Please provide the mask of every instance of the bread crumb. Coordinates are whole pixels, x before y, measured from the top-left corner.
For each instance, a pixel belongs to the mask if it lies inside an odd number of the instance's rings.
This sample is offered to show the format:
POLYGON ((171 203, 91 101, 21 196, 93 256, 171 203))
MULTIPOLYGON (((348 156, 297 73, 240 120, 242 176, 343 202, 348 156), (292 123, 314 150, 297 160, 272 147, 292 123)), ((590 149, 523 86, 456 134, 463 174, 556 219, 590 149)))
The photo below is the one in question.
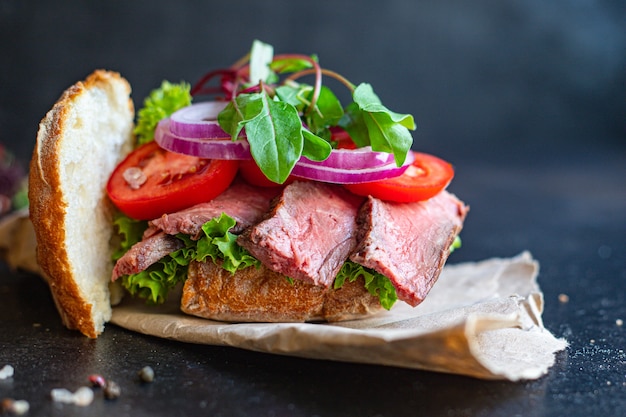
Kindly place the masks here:
POLYGON ((559 302, 564 303, 568 303, 569 301, 569 296, 567 294, 561 293, 558 297, 559 302))
POLYGON ((3 379, 7 379, 13 377, 14 373, 14 368, 10 365, 6 365, 1 369, 0 370, 0 380, 3 379))
POLYGON ((54 402, 57 402, 70 404, 74 404, 78 406, 87 406, 91 404, 94 397, 94 393, 92 389, 88 387, 80 387, 74 394, 68 390, 64 388, 59 388, 51 390, 51 397, 54 402))
POLYGON ((12 415, 24 415, 29 411, 30 405, 27 400, 15 400, 11 398, 4 398, 0 403, 0 414, 4 414, 6 413, 12 415))

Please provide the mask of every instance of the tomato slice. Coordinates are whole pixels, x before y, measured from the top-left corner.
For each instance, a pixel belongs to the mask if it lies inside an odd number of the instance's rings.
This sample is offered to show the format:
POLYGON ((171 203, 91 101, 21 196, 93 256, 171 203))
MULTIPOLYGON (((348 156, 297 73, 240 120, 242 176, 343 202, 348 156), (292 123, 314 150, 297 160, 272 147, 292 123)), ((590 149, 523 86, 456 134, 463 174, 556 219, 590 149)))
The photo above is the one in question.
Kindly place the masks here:
MULTIPOLYGON (((239 172, 242 178, 250 184, 260 187, 279 187, 287 185, 297 179, 303 181, 308 181, 305 179, 293 176, 289 176, 283 184, 276 183, 268 179, 262 172, 254 160, 253 159, 240 161, 239 172)), ((331 127, 331 140, 335 142, 338 149, 355 149, 356 146, 347 132, 341 128, 337 127, 331 127)))
POLYGON ((113 203, 124 213, 133 219, 148 220, 157 218, 164 214, 178 211, 196 204, 209 201, 226 190, 236 175, 239 161, 202 159, 197 157, 170 152, 163 149, 155 142, 150 142, 135 149, 114 170, 107 184, 106 190, 113 203))
POLYGON ((414 161, 401 176, 380 181, 343 185, 349 190, 355 194, 363 196, 369 195, 382 200, 397 202, 413 202, 426 200, 434 196, 447 187, 454 175, 454 170, 451 164, 433 155, 411 151, 415 157, 414 161))
POLYGON ((253 159, 239 161, 239 172, 242 178, 247 182, 252 185, 260 187, 281 187, 289 184, 295 180, 294 176, 289 176, 283 184, 276 183, 267 178, 253 159))
POLYGON ((331 135, 331 141, 336 142, 336 149, 356 149, 356 145, 353 141, 351 137, 349 136, 348 132, 341 128, 337 126, 330 127, 331 135))

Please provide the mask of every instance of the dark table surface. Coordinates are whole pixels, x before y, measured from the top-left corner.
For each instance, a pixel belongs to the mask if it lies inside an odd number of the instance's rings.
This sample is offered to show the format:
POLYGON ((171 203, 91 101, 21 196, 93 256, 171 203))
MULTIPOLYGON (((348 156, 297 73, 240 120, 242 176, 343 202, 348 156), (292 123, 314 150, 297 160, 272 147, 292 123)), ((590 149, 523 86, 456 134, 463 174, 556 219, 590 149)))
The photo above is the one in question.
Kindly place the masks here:
POLYGON ((457 177, 451 188, 473 206, 463 233, 464 247, 449 260, 454 263, 494 256, 511 256, 528 249, 541 263, 539 281, 546 299, 544 325, 557 336, 568 339, 570 346, 556 356, 556 364, 541 379, 517 383, 485 381, 459 376, 385 367, 302 359, 250 352, 234 348, 191 345, 136 334, 110 324, 97 340, 90 340, 62 327, 46 285, 36 276, 4 270, 0 277, 0 366, 11 364, 16 370, 13 378, 0 381, 0 396, 30 401, 30 415, 52 416, 97 415, 133 416, 167 415, 258 416, 387 416, 410 415, 447 416, 544 416, 626 415, 626 327, 619 322, 626 319, 624 283, 626 279, 626 153, 622 146, 597 146, 527 166, 528 154, 509 164, 457 164, 457 177), (76 390, 95 372, 119 383, 123 392, 117 400, 104 400, 100 391, 89 407, 54 404, 50 399, 50 390, 60 387, 76 390), (136 373, 147 364, 157 373, 152 384, 140 384, 136 373), (561 294, 569 296, 569 302, 558 301, 561 294))

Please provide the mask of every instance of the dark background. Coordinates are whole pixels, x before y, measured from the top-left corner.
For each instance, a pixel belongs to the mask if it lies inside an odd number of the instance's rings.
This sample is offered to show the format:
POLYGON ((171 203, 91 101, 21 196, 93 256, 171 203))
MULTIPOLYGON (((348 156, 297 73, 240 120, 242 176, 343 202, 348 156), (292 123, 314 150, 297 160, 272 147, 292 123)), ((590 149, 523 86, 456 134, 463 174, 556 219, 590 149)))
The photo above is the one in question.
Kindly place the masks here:
POLYGON ((110 325, 95 342, 62 328, 45 284, 39 277, 0 270, 0 367, 9 362, 17 368, 14 381, 0 383, 0 395, 31 400, 31 415, 312 415, 397 416, 401 415, 458 416, 555 416, 626 415, 626 325, 626 291, 626 6, 623 1, 461 0, 418 2, 410 0, 348 1, 127 1, 86 2, 0 0, 0 141, 26 162, 34 144, 38 123, 64 89, 99 67, 118 71, 130 81, 136 106, 163 80, 194 82, 209 70, 229 65, 247 52, 254 38, 273 44, 277 53, 317 53, 323 66, 340 72, 355 83, 370 82, 389 109, 416 116, 415 148, 437 154, 455 164, 456 176, 450 188, 472 207, 462 233, 463 247, 452 255, 450 262, 472 261, 529 250, 542 265, 538 280, 545 297, 544 321, 547 329, 571 343, 544 378, 518 383, 477 381, 469 378, 392 368, 305 360, 258 354, 230 348, 187 345, 138 335, 110 325), (45 394, 55 387, 77 388, 87 372, 105 372, 125 385, 123 398, 82 409, 53 405, 45 394), (147 363, 155 367, 159 377, 150 388, 131 383, 136 370, 147 363), (561 293, 570 297, 567 303, 558 301, 561 293))
POLYGON ((415 147, 441 155, 453 161, 458 159, 516 161, 516 152, 530 147, 540 159, 557 150, 567 152, 573 142, 589 148, 601 142, 626 142, 626 7, 621 0, 561 1, 522 0, 518 1, 479 0, 475 1, 450 0, 421 2, 412 0, 362 1, 317 1, 303 2, 282 0, 250 1, 119 1, 93 2, 0 0, 0 140, 11 145, 22 158, 29 158, 39 121, 64 89, 97 68, 117 70, 131 82, 135 102, 138 107, 150 90, 164 80, 194 82, 208 70, 229 65, 248 51, 254 38, 273 44, 277 53, 293 52, 319 55, 322 65, 339 72, 355 83, 370 82, 388 108, 416 116, 415 147))

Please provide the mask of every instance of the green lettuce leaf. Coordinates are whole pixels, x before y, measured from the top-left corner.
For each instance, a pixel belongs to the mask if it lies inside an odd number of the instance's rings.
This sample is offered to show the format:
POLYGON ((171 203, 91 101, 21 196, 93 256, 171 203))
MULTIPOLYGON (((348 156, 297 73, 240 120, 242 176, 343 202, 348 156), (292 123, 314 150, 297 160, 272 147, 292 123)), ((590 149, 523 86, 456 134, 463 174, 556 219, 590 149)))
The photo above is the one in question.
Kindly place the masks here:
POLYGON ((452 243, 449 248, 449 253, 451 253, 458 249, 462 247, 462 242, 460 236, 457 235, 452 243))
POLYGON ((139 110, 136 125, 134 132, 136 134, 138 144, 144 144, 150 142, 154 139, 154 132, 159 121, 169 116, 176 111, 191 104, 192 98, 190 92, 190 85, 187 83, 174 84, 167 81, 163 81, 160 88, 153 90, 144 102, 144 107, 139 110))
POLYGON ((116 212, 114 216, 113 223, 119 237, 118 248, 112 255, 113 261, 116 261, 122 257, 133 245, 141 240, 144 232, 148 226, 148 222, 144 221, 132 219, 120 212, 116 212))
POLYGON ((189 236, 182 234, 175 236, 184 242, 184 247, 166 256, 145 270, 136 274, 126 275, 121 278, 123 286, 134 296, 146 299, 150 303, 163 303, 169 292, 186 279, 188 266, 191 261, 204 261, 209 258, 214 261, 222 260, 224 269, 232 273, 251 266, 257 266, 261 263, 253 257, 243 248, 235 243, 236 236, 229 231, 235 224, 235 220, 223 213, 220 217, 212 219, 202 226, 203 236, 197 241, 192 240, 189 236))
POLYGON ((346 281, 351 282, 355 281, 359 276, 363 276, 365 283, 365 287, 371 295, 378 297, 382 307, 388 310, 394 305, 397 300, 397 294, 395 288, 389 279, 383 275, 373 270, 351 261, 346 261, 340 270, 334 282, 334 289, 342 288, 346 281))

